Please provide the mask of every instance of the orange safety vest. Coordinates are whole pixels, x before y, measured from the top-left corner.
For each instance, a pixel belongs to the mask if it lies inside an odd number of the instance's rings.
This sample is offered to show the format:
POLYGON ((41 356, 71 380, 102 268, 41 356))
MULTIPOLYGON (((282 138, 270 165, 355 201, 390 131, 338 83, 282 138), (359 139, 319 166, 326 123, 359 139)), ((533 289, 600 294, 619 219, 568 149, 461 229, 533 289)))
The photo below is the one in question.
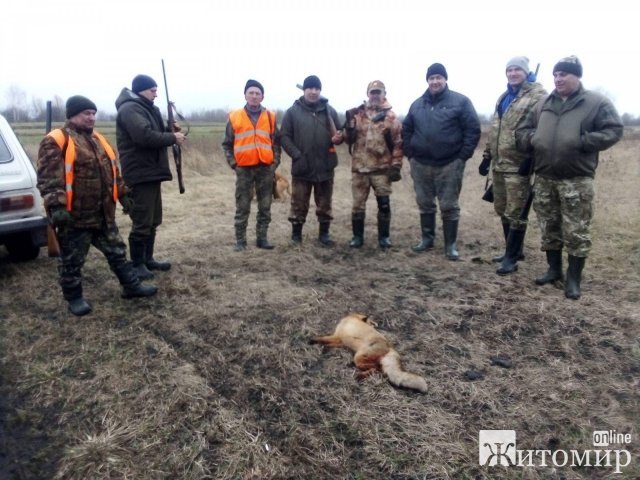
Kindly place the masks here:
POLYGON ((255 126, 253 124, 247 112, 243 108, 230 113, 229 120, 234 131, 234 157, 238 166, 242 167, 253 166, 257 165, 261 163, 269 165, 273 163, 274 158, 273 149, 273 137, 275 134, 275 113, 267 111, 262 111, 255 126))
MULTIPOLYGON (((75 149, 75 145, 72 138, 61 129, 54 129, 47 135, 55 140, 59 148, 64 151, 66 144, 65 163, 65 191, 68 211, 72 211, 74 172, 74 165, 76 157, 75 149)), ((104 136, 96 131, 94 131, 91 136, 100 143, 110 159, 113 173, 113 199, 116 203, 118 199, 117 177, 118 171, 118 165, 115 152, 114 151, 104 136)))

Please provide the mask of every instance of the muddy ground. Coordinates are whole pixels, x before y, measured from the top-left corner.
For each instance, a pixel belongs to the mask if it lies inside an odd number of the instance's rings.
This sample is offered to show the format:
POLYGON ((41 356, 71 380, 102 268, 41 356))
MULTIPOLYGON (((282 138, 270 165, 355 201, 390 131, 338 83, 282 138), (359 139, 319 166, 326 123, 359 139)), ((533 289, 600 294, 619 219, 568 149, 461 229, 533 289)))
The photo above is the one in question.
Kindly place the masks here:
MULTIPOLYGON (((374 198, 369 199, 364 249, 350 250, 350 186, 346 151, 341 151, 334 198, 333 249, 318 245, 316 217, 310 213, 301 247, 289 245, 288 204, 274 203, 270 238, 276 249, 233 252, 234 179, 217 146, 193 146, 186 150, 186 195, 178 195, 176 182, 164 184, 165 222, 158 234, 157 257, 173 261, 172 271, 155 275, 159 293, 154 299, 122 300, 117 283, 100 254, 93 250, 84 269, 86 295, 95 312, 81 319, 69 315, 56 283, 56 261, 43 254, 33 262, 16 264, 0 249, 0 479, 70 478, 366 479, 542 479, 640 478, 638 451, 640 354, 638 315, 640 277, 637 140, 632 137, 604 154, 598 173, 594 248, 585 270, 581 300, 565 300, 562 285, 537 287, 532 280, 546 269, 534 213, 526 242, 526 258, 515 275, 499 277, 491 260, 503 247, 501 228, 490 205, 480 200, 485 180, 476 175, 480 152, 468 164, 463 191, 459 241, 460 262, 445 259, 439 224, 435 250, 420 255, 409 249, 419 238, 418 215, 407 165, 393 192, 392 250, 377 249, 374 198), (331 332, 340 318, 351 311, 369 314, 402 356, 406 369, 424 375, 430 391, 424 395, 394 388, 379 374, 358 383, 350 352, 309 345, 310 337, 331 332), (613 466, 486 467, 478 465, 479 430, 516 430, 518 450, 593 450, 593 430, 610 430, 631 434, 632 442, 609 447, 630 451, 631 463, 615 475, 613 466)), ((125 239, 131 223, 119 213, 120 226, 125 239)))

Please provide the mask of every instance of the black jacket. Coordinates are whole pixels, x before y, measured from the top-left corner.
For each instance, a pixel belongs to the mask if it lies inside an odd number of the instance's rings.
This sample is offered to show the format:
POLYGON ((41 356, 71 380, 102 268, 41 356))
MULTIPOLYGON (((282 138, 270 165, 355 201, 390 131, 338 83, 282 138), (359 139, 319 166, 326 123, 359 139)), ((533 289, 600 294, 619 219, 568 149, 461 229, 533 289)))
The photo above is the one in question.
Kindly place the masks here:
POLYGON ((479 119, 471 102, 466 96, 450 90, 447 85, 444 91, 435 97, 428 90, 419 98, 413 102, 403 122, 402 136, 405 155, 425 165, 442 166, 450 163, 457 159, 467 160, 471 158, 479 141, 481 132, 479 119))
POLYGON ((122 169, 122 174, 126 184, 131 185, 149 182, 159 182, 171 180, 172 176, 169 166, 167 148, 175 143, 175 135, 166 129, 159 109, 150 101, 124 87, 116 101, 117 114, 116 125, 116 134, 117 146, 122 169))

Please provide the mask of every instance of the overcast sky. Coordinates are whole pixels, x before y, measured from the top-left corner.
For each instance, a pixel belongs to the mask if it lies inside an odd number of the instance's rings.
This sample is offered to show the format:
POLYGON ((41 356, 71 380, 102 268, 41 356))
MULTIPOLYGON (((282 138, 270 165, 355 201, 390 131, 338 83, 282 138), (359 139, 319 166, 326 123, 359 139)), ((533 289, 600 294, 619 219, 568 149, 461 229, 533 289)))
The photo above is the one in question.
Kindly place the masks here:
POLYGON ((640 43, 637 38, 638 20, 631 1, 588 2, 539 0, 535 2, 477 1, 393 1, 329 0, 310 2, 301 0, 261 1, 133 0, 77 1, 12 0, 0 6, 0 108, 7 108, 9 87, 17 86, 27 94, 27 101, 82 94, 94 100, 100 111, 115 112, 114 102, 122 87, 130 87, 132 78, 140 72, 151 76, 159 83, 158 107, 166 108, 161 63, 164 58, 171 97, 180 111, 238 108, 244 104, 243 89, 247 78, 257 79, 265 85, 265 107, 286 109, 301 93, 295 86, 311 73, 319 76, 323 84, 323 94, 341 112, 364 101, 367 82, 378 78, 386 84, 388 99, 398 113, 406 113, 412 101, 426 90, 425 72, 432 62, 442 62, 449 72, 449 87, 468 96, 480 114, 491 114, 498 95, 506 89, 505 64, 513 55, 528 55, 532 69, 540 62, 539 80, 550 92, 553 88, 552 67, 560 58, 574 53, 582 60, 584 70, 583 85, 609 95, 620 112, 640 116, 640 98, 636 84, 640 58, 640 43))

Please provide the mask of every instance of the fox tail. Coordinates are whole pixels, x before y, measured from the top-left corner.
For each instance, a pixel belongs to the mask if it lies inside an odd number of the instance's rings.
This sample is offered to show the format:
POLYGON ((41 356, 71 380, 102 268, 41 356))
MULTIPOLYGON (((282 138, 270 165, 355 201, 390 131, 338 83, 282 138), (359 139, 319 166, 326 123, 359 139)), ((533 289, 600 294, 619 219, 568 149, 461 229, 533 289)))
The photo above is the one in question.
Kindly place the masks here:
POLYGON ((427 385, 425 379, 420 376, 403 370, 398 352, 392 349, 390 349, 388 353, 380 359, 381 370, 386 374, 391 384, 398 387, 413 389, 423 393, 427 393, 427 385))

